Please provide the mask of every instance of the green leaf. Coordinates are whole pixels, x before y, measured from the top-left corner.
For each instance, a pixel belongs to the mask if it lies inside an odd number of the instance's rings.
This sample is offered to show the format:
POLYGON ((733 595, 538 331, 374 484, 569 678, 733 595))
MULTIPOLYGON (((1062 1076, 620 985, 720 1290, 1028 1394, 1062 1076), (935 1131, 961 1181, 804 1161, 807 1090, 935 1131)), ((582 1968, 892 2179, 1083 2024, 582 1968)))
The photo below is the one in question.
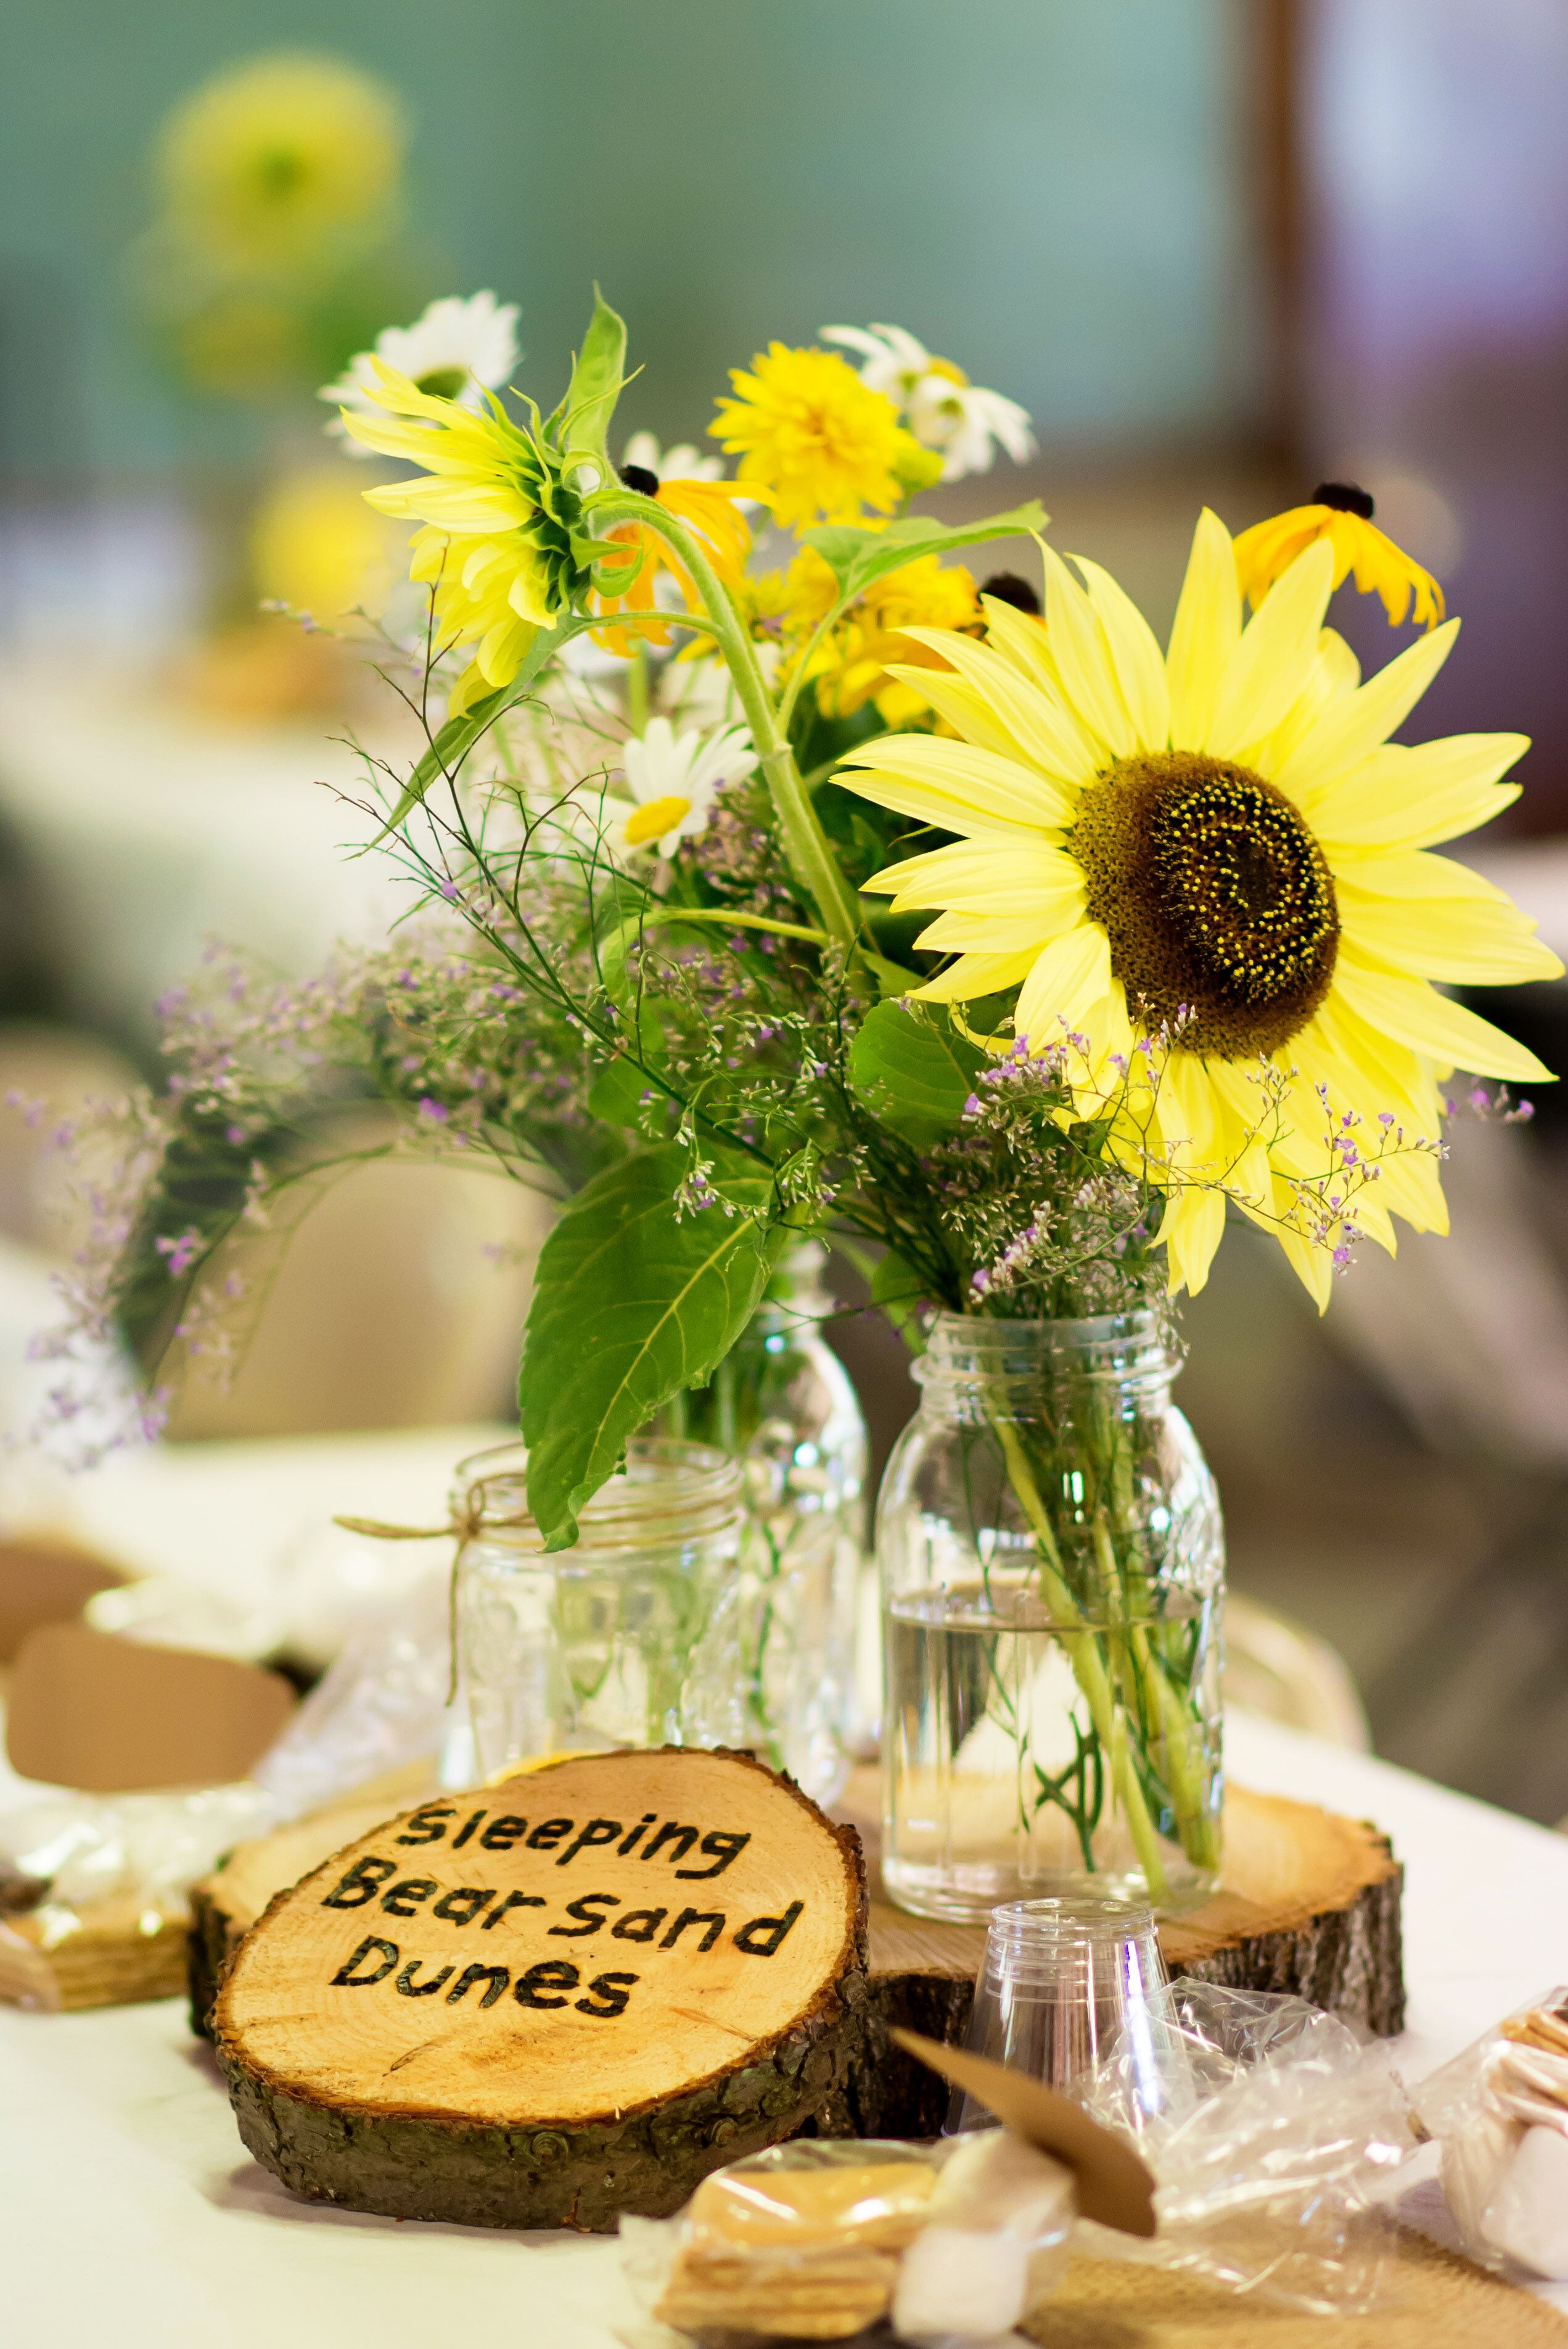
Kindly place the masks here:
POLYGON ((606 304, 595 285, 595 308, 563 402, 563 456, 593 458, 605 471, 606 481, 614 471, 606 448, 609 427, 624 384, 626 333, 623 319, 606 304))
POLYGON ((802 532, 799 535, 826 559, 837 576, 843 599, 852 597, 894 569, 928 554, 943 554, 999 537, 1042 533, 1049 519, 1037 500, 1031 500, 1015 510, 966 525, 950 527, 925 517, 907 516, 876 531, 851 525, 826 525, 802 532))
POLYGON ((985 1064, 985 1055, 954 1030, 941 1007, 910 1007, 886 999, 870 1009, 851 1046, 848 1066, 851 1087, 882 1123, 917 1149, 924 1149, 956 1131, 979 1071, 985 1064))
POLYGON ((788 1233, 769 1220, 772 1186, 740 1154, 715 1152, 717 1184, 735 1212, 717 1205, 677 1218, 674 1195, 689 1160, 685 1145, 672 1143, 633 1157, 598 1175, 568 1207, 542 1249, 525 1340, 520 1389, 529 1507, 551 1551, 568 1547, 577 1538, 577 1512, 614 1470, 631 1437, 680 1389, 703 1384, 730 1349, 755 1309, 788 1233))
POLYGON ((871 1281, 871 1299, 918 1355, 924 1349, 915 1309, 927 1294, 927 1286, 896 1251, 889 1248, 877 1264, 871 1281))

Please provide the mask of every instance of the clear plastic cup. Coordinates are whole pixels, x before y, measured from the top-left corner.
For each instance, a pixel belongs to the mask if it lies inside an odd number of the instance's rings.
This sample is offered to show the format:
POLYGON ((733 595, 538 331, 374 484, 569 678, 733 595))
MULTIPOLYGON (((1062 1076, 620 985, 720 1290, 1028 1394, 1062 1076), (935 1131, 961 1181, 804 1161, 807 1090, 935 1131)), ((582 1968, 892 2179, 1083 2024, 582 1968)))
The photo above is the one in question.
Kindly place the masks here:
MULTIPOLYGON (((1150 2113, 1161 2107, 1161 2074, 1169 2069, 1172 2020, 1153 1917, 1149 1908, 1115 1899, 1075 1897, 1007 1903, 994 1909, 965 2045, 969 2051, 1026 2074, 1071 2096, 1081 2096, 1114 2046, 1131 2071, 1140 2100, 1150 2113)), ((993 2125, 993 2116, 973 2098, 954 2088, 944 2133, 993 2125)))

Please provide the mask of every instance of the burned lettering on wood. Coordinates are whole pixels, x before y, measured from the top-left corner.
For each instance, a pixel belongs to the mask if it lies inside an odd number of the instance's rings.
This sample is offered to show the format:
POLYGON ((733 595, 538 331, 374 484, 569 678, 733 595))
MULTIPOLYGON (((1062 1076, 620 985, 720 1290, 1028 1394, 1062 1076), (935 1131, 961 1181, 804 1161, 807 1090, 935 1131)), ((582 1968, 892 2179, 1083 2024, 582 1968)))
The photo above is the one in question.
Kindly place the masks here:
POLYGON ((241 2105, 245 2139, 288 2180, 352 2205, 417 2193, 420 2210, 446 2175, 445 2129, 465 2178, 492 2128, 524 2131, 520 2162, 484 2167, 483 2193, 525 2215, 548 2172, 589 2159, 599 2195, 619 2154, 588 2156, 586 2130, 617 2143, 624 2115, 670 2115, 686 2135, 686 2103, 700 2094, 693 2141, 706 2162, 723 2150, 710 2137, 715 2099, 761 2143, 790 2134, 813 2113, 841 2065, 803 2067, 803 2052, 833 2040, 861 2009, 845 1987, 862 1962, 863 1888, 856 1845, 785 1781, 747 1757, 675 1751, 573 1756, 465 1795, 431 1801, 370 1829, 274 1901, 241 1944, 218 1994, 213 2031, 241 2105), (295 2116, 325 2111, 345 2124, 310 2137, 295 2116))

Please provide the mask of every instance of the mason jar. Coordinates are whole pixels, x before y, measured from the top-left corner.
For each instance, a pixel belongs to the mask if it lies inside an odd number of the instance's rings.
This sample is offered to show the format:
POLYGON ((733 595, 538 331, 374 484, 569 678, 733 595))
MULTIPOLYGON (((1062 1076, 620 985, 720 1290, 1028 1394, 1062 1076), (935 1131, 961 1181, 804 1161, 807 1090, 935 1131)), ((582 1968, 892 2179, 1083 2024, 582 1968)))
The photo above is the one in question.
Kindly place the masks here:
POLYGON ((758 1635, 767 1630, 759 1664, 773 1751, 794 1756, 786 1766, 820 1801, 840 1791, 849 1752, 875 1735, 855 1676, 863 1587, 869 1563, 864 1525, 868 1443, 865 1424, 851 1381, 820 1332, 834 1301, 820 1285, 825 1252, 813 1242, 792 1251, 781 1263, 756 1314, 707 1384, 675 1397, 657 1423, 664 1434, 696 1438, 728 1451, 740 1465, 748 1526, 744 1561, 755 1593, 758 1635))
POLYGON ((748 1749, 789 1773, 820 1800, 835 1794, 843 1775, 837 1738, 821 1736, 820 1686, 834 1634, 827 1608, 809 1605, 813 1590, 831 1587, 826 1545, 806 1546, 787 1574, 769 1575, 754 1550, 740 1465, 718 1446, 645 1435, 629 1442, 625 1463, 580 1511, 578 1543, 549 1554, 527 1509, 524 1447, 509 1444, 460 1464, 455 1514, 463 1532, 455 1569, 454 1610, 458 1688, 441 1775, 449 1783, 470 1783, 542 1753, 671 1744, 748 1749))
POLYGON ((1100 1894, 1177 1909, 1202 1901, 1219 1880, 1222 1787, 1220 1686, 1224 1550, 1217 1493, 1193 1434, 1169 1395, 1176 1362, 1157 1317, 1139 1312, 1051 1322, 940 1313, 914 1370, 923 1400, 889 1461, 876 1515, 884 1645, 884 1883, 898 1904, 923 1915, 979 1920, 1002 1901, 1100 1894))

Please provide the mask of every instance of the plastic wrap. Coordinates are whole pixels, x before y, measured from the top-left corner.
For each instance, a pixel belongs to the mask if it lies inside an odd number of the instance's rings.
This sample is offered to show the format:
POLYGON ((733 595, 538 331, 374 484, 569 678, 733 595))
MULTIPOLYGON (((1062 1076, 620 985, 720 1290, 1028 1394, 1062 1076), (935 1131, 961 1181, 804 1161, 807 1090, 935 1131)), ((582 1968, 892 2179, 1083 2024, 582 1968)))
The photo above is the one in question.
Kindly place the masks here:
MULTIPOLYGON (((440 1753, 449 1730, 450 1569, 428 1573, 359 1628, 256 1768, 256 1777, 287 1818, 334 1800, 356 1786, 440 1753)), ((447 1783, 469 1784, 470 1773, 447 1783)))
POLYGON ((1496 2272, 1512 2261, 1542 2278, 1568 2282, 1568 1988, 1558 1985, 1504 2019, 1413 2092, 1420 2123, 1441 2146, 1441 2171, 1446 2196, 1467 2253, 1496 2272))
POLYGON ((1364 2046, 1346 2025, 1300 1999, 1181 1982, 1171 1990, 1172 2029, 1157 2060, 1163 2094, 1151 2112, 1148 2092, 1149 2049, 1117 2045, 1087 2102, 1096 2119, 1131 2134, 1157 2178, 1158 2236, 1147 2244, 1099 2228, 1087 2230, 1096 2255, 1155 2263, 1302 2311, 1328 2314, 1352 2313, 1375 2304, 1381 2286, 1387 2243, 1375 2193, 1417 2143, 1408 2097, 1381 2048, 1364 2046))
POLYGON ((1075 2214, 1072 2182, 1065 2168, 1007 2132, 995 2128, 930 2147, 887 2141, 797 2141, 747 2158, 706 2178, 686 2209, 673 2220, 622 2220, 624 2269, 649 2317, 680 2339, 727 2344, 785 2338, 851 2341, 890 2317, 896 2338, 917 2344, 1001 2340, 1055 2289, 1075 2214))

